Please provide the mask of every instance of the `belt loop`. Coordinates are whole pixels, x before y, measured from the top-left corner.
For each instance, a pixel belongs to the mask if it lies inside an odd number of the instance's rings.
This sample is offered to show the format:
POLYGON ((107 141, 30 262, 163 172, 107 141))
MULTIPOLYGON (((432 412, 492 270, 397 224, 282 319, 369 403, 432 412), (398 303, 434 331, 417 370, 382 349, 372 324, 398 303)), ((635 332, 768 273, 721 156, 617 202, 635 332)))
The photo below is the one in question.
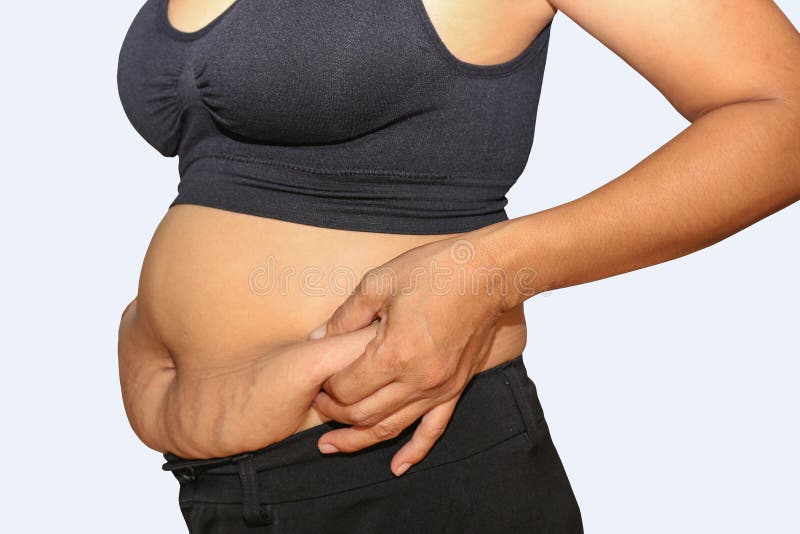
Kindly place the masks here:
POLYGON ((242 458, 238 458, 234 460, 238 465, 238 470, 242 487, 242 496, 243 516, 245 523, 249 526, 260 526, 272 524, 273 520, 270 514, 267 506, 260 503, 260 495, 256 473, 251 456, 247 455, 242 458))
MULTIPOLYGON (((506 378, 506 384, 509 385, 521 415, 526 428, 526 436, 533 441, 536 437, 535 433, 538 423, 535 404, 535 400, 528 398, 532 395, 536 399, 536 393, 532 382, 528 384, 524 383, 520 375, 525 373, 524 366, 516 365, 507 367, 502 370, 506 378)), ((530 381, 526 373, 525 375, 526 381, 530 381)))

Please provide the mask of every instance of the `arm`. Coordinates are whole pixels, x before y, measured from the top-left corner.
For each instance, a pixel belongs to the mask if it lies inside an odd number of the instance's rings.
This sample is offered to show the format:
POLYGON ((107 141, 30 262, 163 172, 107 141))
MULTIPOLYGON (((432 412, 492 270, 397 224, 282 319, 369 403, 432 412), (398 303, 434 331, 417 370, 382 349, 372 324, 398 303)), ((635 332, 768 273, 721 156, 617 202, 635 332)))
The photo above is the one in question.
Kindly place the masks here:
MULTIPOLYGON (((692 125, 662 148, 618 178, 582 198, 548 210, 464 234, 457 240, 468 241, 475 257, 458 267, 467 269, 467 277, 489 266, 501 267, 506 287, 483 287, 469 295, 434 294, 429 287, 417 284, 410 294, 380 296, 368 280, 359 287, 315 335, 335 334, 361 327, 376 314, 383 318, 378 336, 365 355, 326 381, 316 403, 325 414, 355 426, 330 432, 320 437, 320 449, 357 450, 393 436, 420 416, 424 417, 410 441, 392 459, 392 470, 398 475, 425 456, 446 426, 465 383, 480 362, 497 315, 541 291, 596 280, 675 258, 716 242, 800 199, 800 36, 774 4, 766 0, 730 2, 722 0, 554 0, 550 3, 585 28, 654 84, 692 125)), ((405 282, 417 268, 431 263, 451 268, 447 250, 459 242, 445 239, 396 258, 384 266, 405 282)))
POLYGON ((589 282, 677 258, 717 242, 800 199, 800 36, 772 2, 758 1, 730 3, 715 1, 588 2, 555 0, 553 4, 580 23, 647 77, 692 124, 660 149, 616 179, 581 198, 553 208, 478 231, 476 239, 492 249, 499 262, 511 276, 526 266, 537 271, 533 285, 510 292, 504 306, 510 308, 537 292, 589 282))

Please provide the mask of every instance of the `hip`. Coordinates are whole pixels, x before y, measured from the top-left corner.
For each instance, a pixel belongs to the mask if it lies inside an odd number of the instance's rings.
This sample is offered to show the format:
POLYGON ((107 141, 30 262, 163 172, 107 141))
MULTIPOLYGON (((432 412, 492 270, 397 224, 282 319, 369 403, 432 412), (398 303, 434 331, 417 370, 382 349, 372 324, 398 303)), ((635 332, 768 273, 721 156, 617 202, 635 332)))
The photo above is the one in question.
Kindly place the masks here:
POLYGON ((562 464, 554 446, 535 387, 527 374, 521 355, 474 376, 463 393, 447 429, 425 459, 397 478, 388 469, 392 456, 409 439, 418 422, 393 439, 355 453, 324 455, 317 450, 316 441, 324 432, 343 425, 331 421, 307 429, 259 450, 208 460, 186 460, 167 453, 164 469, 173 473, 180 485, 179 504, 190 533, 220 532, 261 532, 265 533, 452 532, 457 533, 527 532, 574 534, 582 532, 580 512, 562 464))

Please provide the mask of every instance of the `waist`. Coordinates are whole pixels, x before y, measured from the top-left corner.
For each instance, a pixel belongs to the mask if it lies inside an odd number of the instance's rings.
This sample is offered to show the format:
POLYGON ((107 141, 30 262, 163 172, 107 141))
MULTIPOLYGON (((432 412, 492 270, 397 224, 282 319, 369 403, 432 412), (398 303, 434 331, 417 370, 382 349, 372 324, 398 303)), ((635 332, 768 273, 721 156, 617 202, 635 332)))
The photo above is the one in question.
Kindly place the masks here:
MULTIPOLYGON (((366 270, 380 265, 411 248, 439 239, 443 235, 394 235, 323 228, 192 205, 179 205, 170 209, 156 231, 146 255, 139 284, 138 313, 151 325, 159 340, 171 353, 199 360, 209 358, 218 366, 222 355, 250 355, 295 342, 304 341, 309 332, 327 318, 352 291, 366 270)), ((521 307, 503 315, 487 365, 495 365, 521 352, 525 342, 524 315, 521 307)))

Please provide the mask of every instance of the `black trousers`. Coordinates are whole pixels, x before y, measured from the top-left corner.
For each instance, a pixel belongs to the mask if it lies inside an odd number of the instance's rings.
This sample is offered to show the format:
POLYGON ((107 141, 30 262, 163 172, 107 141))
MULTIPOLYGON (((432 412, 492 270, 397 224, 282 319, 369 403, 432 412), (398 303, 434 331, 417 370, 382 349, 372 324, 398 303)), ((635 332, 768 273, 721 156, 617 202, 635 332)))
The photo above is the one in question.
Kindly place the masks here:
POLYGON ((529 379, 521 356, 475 375, 463 393, 446 431, 424 460, 396 478, 388 468, 393 454, 409 439, 418 422, 393 439, 355 453, 320 454, 315 443, 324 432, 344 425, 332 421, 300 432, 260 450, 211 460, 184 460, 168 453, 163 468, 172 472, 180 483, 179 504, 191 534, 273 534, 438 533, 483 534, 500 533, 577 534, 583 532, 579 507, 550 436, 534 383, 529 379))

